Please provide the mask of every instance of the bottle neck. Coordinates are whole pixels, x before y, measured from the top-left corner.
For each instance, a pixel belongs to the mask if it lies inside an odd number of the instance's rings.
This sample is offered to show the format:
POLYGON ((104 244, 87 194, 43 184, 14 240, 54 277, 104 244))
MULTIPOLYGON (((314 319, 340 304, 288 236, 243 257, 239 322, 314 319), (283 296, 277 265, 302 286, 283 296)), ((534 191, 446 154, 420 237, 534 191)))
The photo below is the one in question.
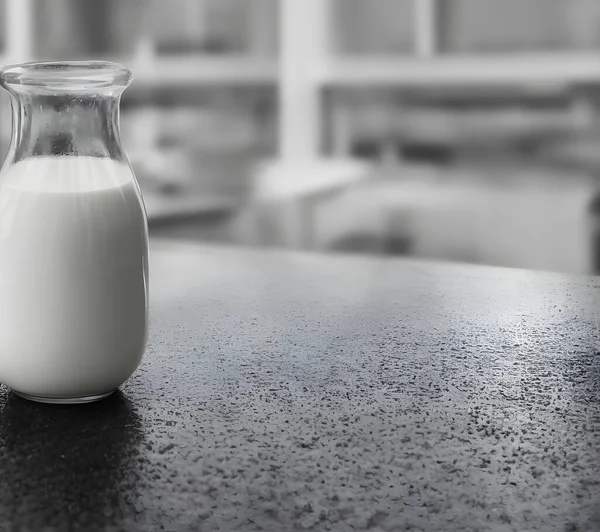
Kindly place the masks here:
POLYGON ((13 125, 11 149, 12 163, 33 157, 48 156, 88 156, 113 159, 122 162, 127 161, 121 146, 119 127, 119 109, 121 93, 113 91, 86 93, 41 94, 31 90, 11 91, 11 101, 13 113, 13 125))

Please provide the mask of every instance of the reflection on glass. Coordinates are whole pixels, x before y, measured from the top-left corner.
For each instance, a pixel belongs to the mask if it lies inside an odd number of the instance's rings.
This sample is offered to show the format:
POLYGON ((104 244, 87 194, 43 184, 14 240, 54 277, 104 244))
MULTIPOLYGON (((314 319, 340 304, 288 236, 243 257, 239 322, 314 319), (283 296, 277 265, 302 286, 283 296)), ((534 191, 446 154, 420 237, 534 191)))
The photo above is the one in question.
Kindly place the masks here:
POLYGON ((0 31, 0 49, 4 50, 6 43, 6 36, 5 38, 6 32, 6 0, 0 0, 0 28, 2 28, 2 31, 0 31))

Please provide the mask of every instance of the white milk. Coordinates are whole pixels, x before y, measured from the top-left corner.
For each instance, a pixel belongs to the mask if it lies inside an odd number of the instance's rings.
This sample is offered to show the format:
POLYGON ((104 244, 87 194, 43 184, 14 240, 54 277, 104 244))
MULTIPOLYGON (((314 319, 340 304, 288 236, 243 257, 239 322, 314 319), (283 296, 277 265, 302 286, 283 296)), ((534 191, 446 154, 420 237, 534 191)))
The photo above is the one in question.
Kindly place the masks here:
POLYGON ((147 235, 145 219, 133 175, 128 166, 108 159, 64 156, 31 158, 6 168, 0 176, 0 381, 17 392, 47 398, 81 397, 110 392, 124 382, 138 366, 145 347, 147 332, 147 235))

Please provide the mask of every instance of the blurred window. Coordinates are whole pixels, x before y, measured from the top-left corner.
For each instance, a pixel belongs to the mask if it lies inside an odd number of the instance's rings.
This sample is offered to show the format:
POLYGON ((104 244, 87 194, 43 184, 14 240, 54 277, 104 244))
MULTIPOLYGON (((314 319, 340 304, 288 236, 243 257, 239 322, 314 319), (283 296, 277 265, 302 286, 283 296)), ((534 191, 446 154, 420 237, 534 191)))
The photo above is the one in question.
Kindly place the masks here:
POLYGON ((246 24, 250 2, 241 2, 234 0, 175 0, 175 2, 154 2, 154 36, 158 52, 170 54, 181 53, 241 53, 247 46, 248 40, 248 28, 246 24))
POLYGON ((511 52, 577 50, 596 49, 600 47, 600 2, 596 0, 443 0, 439 2, 440 8, 440 38, 443 51, 460 53, 511 52))
POLYGON ((131 55, 141 37, 148 37, 159 54, 217 53, 255 53, 261 55, 275 55, 277 47, 278 0, 34 0, 36 37, 35 48, 36 56, 43 58, 131 55))
POLYGON ((154 1, 154 39, 159 53, 169 54, 176 53, 228 53, 239 54, 253 52, 263 55, 275 55, 277 46, 277 26, 278 0, 171 0, 173 1, 154 1), (179 9, 173 9, 176 4, 179 9))
POLYGON ((342 55, 378 55, 409 54, 414 52, 414 0, 333 0, 333 10, 331 19, 334 26, 334 46, 337 52, 342 55))
POLYGON ((34 0, 35 41, 34 45, 35 55, 41 59, 73 58, 94 57, 119 54, 130 55, 133 51, 141 30, 144 18, 139 14, 144 12, 145 0, 34 0))

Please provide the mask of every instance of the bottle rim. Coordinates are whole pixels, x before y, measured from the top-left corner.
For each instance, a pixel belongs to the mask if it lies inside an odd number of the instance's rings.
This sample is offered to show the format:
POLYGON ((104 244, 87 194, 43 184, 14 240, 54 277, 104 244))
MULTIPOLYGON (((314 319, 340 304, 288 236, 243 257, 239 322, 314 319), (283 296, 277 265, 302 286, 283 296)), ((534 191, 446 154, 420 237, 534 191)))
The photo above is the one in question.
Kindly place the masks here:
POLYGON ((43 61, 41 62, 31 62, 9 65, 0 69, 0 85, 9 90, 18 86, 44 89, 52 89, 58 91, 68 91, 93 90, 106 88, 123 89, 129 86, 133 78, 131 70, 124 65, 108 61, 43 61))

